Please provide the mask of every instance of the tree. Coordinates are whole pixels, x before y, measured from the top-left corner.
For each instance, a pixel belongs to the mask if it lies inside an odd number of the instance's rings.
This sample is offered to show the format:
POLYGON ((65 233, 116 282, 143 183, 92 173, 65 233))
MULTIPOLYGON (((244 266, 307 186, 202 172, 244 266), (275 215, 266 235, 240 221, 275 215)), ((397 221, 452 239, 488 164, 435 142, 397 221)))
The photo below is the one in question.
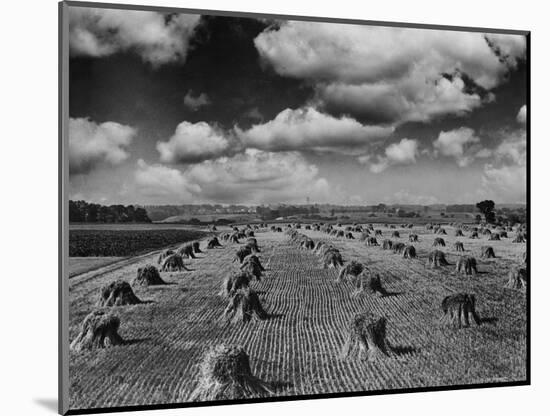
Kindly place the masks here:
POLYGON ((486 222, 491 224, 495 222, 495 215, 494 211, 495 205, 494 201, 490 200, 485 200, 476 204, 476 206, 480 212, 484 215, 486 222))

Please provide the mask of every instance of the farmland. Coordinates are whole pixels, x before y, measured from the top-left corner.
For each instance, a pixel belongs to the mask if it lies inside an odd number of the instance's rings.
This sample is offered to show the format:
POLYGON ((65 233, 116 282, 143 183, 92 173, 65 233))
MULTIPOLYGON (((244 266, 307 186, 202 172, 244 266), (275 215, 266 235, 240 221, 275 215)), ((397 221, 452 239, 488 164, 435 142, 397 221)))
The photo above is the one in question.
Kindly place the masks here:
MULTIPOLYGON (((491 241, 454 236, 452 227, 447 227, 446 246, 441 248, 452 265, 433 270, 425 265, 435 235, 423 227, 404 230, 398 227, 400 238, 390 237, 395 230, 380 226, 384 238, 406 242, 409 231, 418 234, 417 259, 408 259, 378 246, 367 247, 354 231, 355 240, 339 238, 314 230, 297 230, 315 241, 330 241, 341 253, 346 262, 353 260, 362 262, 379 275, 389 295, 384 297, 356 295, 351 282, 337 282, 338 269, 324 269, 318 256, 311 251, 299 249, 286 234, 262 229, 256 232, 262 262, 266 270, 262 279, 251 284, 269 315, 267 320, 233 323, 221 319, 228 301, 218 294, 222 280, 237 267, 232 261, 240 244, 225 242, 221 248, 206 250, 195 259, 185 261, 190 271, 160 273, 167 285, 146 287, 134 286, 134 293, 145 303, 111 308, 120 319, 120 333, 126 344, 97 350, 70 353, 70 403, 71 409, 187 402, 199 381, 199 364, 206 351, 214 344, 242 345, 249 355, 252 374, 276 386, 274 395, 280 396, 409 388, 526 380, 526 342, 527 320, 525 291, 504 288, 509 269, 522 263, 525 243, 512 243, 512 238, 491 241), (380 360, 368 361, 359 358, 341 359, 340 353, 348 333, 349 321, 356 313, 370 311, 387 318, 387 339, 393 354, 380 360), (444 297, 457 292, 475 293, 481 325, 458 329, 441 325, 441 302, 444 297), (458 275, 453 268, 459 254, 466 254, 477 258, 478 273, 473 276, 458 275), (480 259, 481 247, 490 244, 494 249, 497 258, 480 259), (466 253, 454 253, 451 242, 463 241, 466 253)), ((159 244, 148 253, 129 258, 118 267, 106 266, 82 273, 70 279, 70 340, 74 339, 85 316, 94 309, 100 287, 117 279, 132 282, 139 267, 157 262, 159 244)))
POLYGON ((147 250, 152 250, 161 248, 178 243, 203 237, 206 233, 202 231, 179 229, 169 229, 161 230, 152 228, 146 229, 92 229, 72 228, 69 233, 69 257, 93 257, 116 256, 121 257, 139 254, 147 250))

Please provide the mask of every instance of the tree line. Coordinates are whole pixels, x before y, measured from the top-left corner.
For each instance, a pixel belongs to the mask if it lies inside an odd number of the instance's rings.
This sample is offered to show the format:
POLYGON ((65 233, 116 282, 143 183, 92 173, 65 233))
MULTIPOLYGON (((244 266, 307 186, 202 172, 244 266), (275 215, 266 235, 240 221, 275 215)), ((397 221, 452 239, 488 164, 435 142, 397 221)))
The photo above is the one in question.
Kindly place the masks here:
POLYGON ((114 205, 106 206, 98 204, 90 203, 83 201, 71 201, 69 203, 69 222, 100 223, 150 223, 151 221, 145 209, 140 207, 136 207, 132 205, 125 206, 121 205, 114 205))

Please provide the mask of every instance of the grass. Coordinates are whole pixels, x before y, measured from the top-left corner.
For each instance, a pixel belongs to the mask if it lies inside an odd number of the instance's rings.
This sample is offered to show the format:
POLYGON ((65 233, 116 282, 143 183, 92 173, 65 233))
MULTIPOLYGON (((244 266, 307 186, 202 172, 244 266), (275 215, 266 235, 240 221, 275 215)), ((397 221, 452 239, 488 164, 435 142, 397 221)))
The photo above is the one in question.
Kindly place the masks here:
MULTIPOLYGON (((257 232, 256 237, 262 250, 261 260, 267 271, 261 281, 251 283, 271 319, 234 324, 220 320, 227 302, 217 294, 224 277, 238 266, 232 260, 239 244, 224 244, 223 248, 205 251, 198 259, 186 261, 193 272, 161 273, 168 286, 135 289, 136 295, 147 303, 113 309, 121 319, 120 334, 129 344, 100 351, 70 355, 70 403, 72 409, 84 408, 186 402, 198 383, 199 364, 205 352, 213 345, 221 343, 242 345, 250 356, 252 373, 261 379, 282 386, 275 395, 313 394, 523 380, 526 376, 526 301, 524 292, 504 288, 508 268, 519 263, 526 244, 511 244, 512 238, 488 243, 484 237, 478 240, 452 236, 448 226, 444 252, 453 265, 434 270, 424 267, 434 236, 422 227, 414 227, 420 241, 415 244, 419 259, 407 259, 377 247, 366 247, 361 241, 330 238, 346 260, 363 261, 381 275, 383 286, 394 295, 381 298, 354 296, 351 284, 335 282, 339 270, 322 268, 320 258, 308 251, 296 249, 283 233, 257 232), (342 361, 338 357, 347 335, 349 319, 365 309, 387 317, 387 339, 399 354, 388 359, 368 363, 356 360, 342 361), (456 330, 439 325, 441 299, 448 294, 462 291, 475 293, 477 301, 476 309, 484 322, 481 326, 456 330), (454 273, 454 265, 458 254, 474 255, 478 261, 479 275, 467 278, 454 273), (480 246, 487 244, 494 246, 497 258, 486 260, 479 259, 480 246), (455 240, 463 241, 467 253, 453 253, 452 244, 455 240)), ((157 259, 152 253, 110 272, 87 273, 86 278, 74 277, 70 283, 70 340, 76 336, 80 322, 92 309, 100 286, 120 278, 131 282, 138 268, 157 259)), ((329 238, 323 233, 301 229, 316 241, 329 238)), ((400 230, 401 238, 396 240, 406 242, 409 230, 400 230)), ((392 229, 383 228, 383 238, 390 238, 392 229)))

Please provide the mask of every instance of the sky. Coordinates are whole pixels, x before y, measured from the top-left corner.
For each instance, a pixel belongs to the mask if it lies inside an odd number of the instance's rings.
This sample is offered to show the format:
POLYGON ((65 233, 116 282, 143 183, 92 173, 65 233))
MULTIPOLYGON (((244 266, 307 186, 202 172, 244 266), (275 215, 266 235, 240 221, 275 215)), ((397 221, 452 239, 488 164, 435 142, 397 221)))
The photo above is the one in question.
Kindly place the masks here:
POLYGON ((211 203, 233 204, 332 203, 345 205, 471 203, 488 198, 498 203, 526 203, 526 157, 527 85, 526 40, 524 36, 345 24, 193 15, 78 7, 70 7, 69 42, 69 142, 70 198, 105 204, 138 204, 147 205, 211 203))

